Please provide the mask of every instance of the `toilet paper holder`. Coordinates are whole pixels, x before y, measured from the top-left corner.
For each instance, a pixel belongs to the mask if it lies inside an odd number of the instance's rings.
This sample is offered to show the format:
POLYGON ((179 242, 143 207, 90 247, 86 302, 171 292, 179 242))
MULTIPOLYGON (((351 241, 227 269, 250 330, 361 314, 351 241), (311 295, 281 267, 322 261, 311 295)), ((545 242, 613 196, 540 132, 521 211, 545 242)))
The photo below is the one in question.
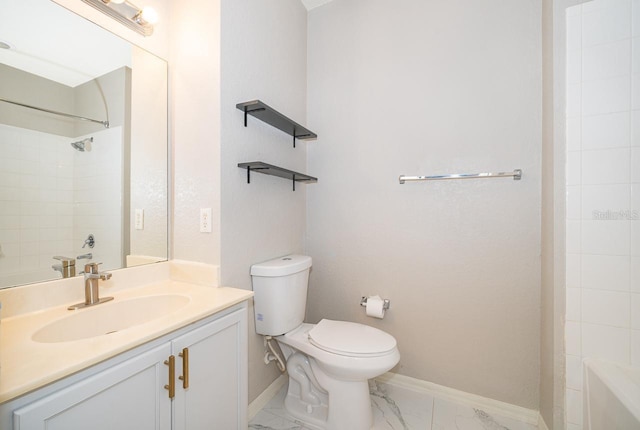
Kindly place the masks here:
MULTIPOLYGON (((384 310, 388 310, 390 307, 390 300, 388 299, 383 299, 383 308, 384 310)), ((366 307, 368 297, 364 297, 364 295, 361 299, 360 306, 366 307)))

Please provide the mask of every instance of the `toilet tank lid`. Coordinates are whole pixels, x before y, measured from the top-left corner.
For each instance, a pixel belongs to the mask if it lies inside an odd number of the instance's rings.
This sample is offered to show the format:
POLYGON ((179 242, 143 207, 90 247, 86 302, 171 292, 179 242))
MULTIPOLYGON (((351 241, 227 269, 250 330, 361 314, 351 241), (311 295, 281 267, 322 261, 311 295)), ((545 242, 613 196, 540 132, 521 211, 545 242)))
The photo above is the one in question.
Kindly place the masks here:
POLYGON ((312 259, 308 256, 292 254, 260 263, 255 264, 251 266, 251 275, 254 276, 273 277, 290 275, 310 268, 312 264, 312 259))

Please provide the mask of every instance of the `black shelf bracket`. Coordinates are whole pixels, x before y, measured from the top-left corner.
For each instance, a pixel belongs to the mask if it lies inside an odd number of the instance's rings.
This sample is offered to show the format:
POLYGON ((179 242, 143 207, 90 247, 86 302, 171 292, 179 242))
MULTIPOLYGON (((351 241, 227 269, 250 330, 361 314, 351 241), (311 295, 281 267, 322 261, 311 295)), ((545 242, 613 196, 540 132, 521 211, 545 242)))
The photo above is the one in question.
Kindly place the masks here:
POLYGON ((239 163, 238 168, 246 168, 247 172, 247 183, 250 184, 251 173, 252 171, 260 173, 292 180, 293 191, 295 191, 296 186, 296 182, 311 183, 317 183, 317 178, 293 171, 281 167, 268 164, 260 161, 255 162, 239 163))
POLYGON ((247 117, 250 115, 292 136, 293 140, 293 147, 296 148, 296 139, 303 140, 316 139, 317 135, 303 126, 297 123, 259 100, 246 102, 237 104, 236 107, 244 113, 244 126, 247 127, 247 117))

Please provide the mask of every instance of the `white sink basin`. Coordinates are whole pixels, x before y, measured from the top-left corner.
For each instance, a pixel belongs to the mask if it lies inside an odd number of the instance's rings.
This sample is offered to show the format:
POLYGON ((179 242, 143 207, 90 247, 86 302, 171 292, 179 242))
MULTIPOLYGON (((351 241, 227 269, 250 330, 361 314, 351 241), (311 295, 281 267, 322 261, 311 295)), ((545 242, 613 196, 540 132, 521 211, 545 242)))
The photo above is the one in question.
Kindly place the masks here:
POLYGON ((186 296, 173 294, 149 296, 120 301, 116 300, 75 311, 68 316, 48 324, 34 333, 31 340, 41 343, 53 343, 66 342, 102 336, 130 328, 170 314, 184 307, 190 302, 190 298, 186 296))

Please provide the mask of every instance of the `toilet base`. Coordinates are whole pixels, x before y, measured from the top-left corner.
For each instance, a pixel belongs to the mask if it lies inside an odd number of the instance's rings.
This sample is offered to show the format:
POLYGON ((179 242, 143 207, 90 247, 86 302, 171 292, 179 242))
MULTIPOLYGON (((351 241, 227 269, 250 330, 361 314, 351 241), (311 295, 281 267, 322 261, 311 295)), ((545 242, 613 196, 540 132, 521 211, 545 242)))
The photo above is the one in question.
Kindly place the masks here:
POLYGON ((285 399, 285 409, 292 417, 308 426, 324 430, 369 430, 372 425, 372 415, 368 381, 343 381, 328 377, 313 358, 300 353, 296 353, 288 358, 287 366, 289 373, 289 385, 287 395, 285 399))

